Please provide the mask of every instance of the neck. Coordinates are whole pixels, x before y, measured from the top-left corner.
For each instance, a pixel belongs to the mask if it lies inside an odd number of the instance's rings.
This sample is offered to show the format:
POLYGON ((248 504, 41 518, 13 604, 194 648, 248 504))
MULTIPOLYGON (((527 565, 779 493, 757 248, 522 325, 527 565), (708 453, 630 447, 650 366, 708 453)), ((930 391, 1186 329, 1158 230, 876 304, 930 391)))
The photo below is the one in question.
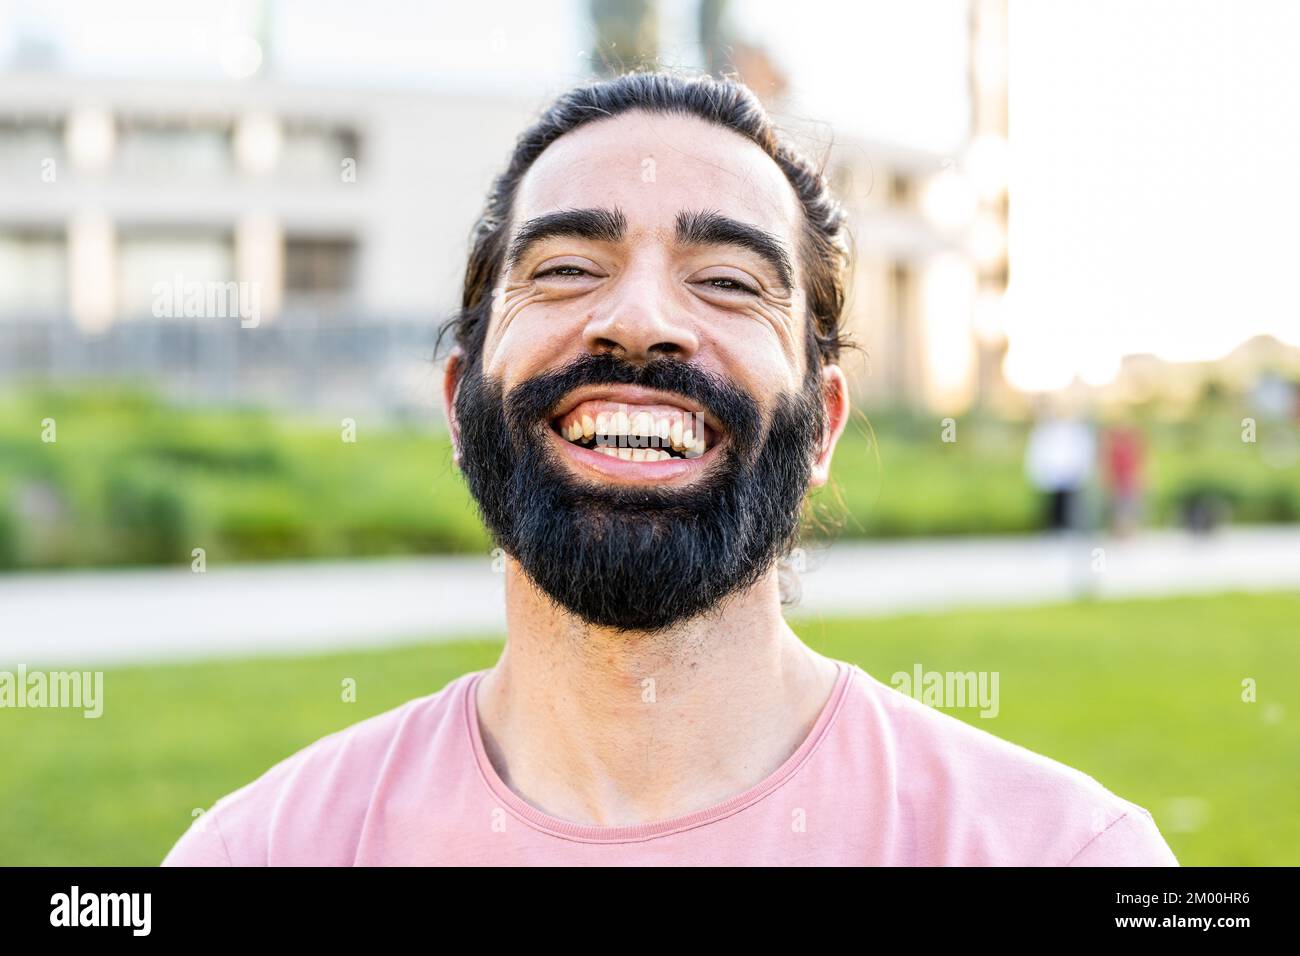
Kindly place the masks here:
POLYGON ((659 821, 703 809, 746 791, 779 768, 806 738, 828 698, 837 675, 835 662, 812 651, 793 633, 782 617, 776 570, 711 613, 655 635, 621 632, 588 625, 550 603, 511 559, 506 567, 507 646, 496 666, 479 681, 476 701, 484 744, 495 770, 514 792, 538 809, 570 822, 600 826, 622 826, 659 821))

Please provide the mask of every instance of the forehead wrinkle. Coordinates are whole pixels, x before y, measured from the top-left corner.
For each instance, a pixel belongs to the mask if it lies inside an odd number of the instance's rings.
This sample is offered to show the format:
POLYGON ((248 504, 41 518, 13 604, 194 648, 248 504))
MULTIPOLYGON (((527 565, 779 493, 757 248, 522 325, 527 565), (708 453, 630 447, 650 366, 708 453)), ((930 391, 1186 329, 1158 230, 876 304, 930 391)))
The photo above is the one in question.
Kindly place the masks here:
MULTIPOLYGON (((743 134, 724 125, 687 113, 662 113, 636 107, 625 112, 596 119, 557 138, 522 177, 520 196, 536 191, 538 173, 547 178, 558 175, 566 185, 584 177, 592 167, 603 172, 611 168, 611 159, 597 143, 613 138, 613 145, 638 181, 642 161, 661 151, 688 163, 696 163, 729 178, 738 200, 747 207, 759 199, 767 214, 777 211, 784 220, 801 205, 794 188, 777 162, 763 148, 743 134), (642 135, 654 143, 647 153, 637 142, 642 135), (689 131, 671 129, 679 123, 691 127, 689 131), (625 124, 628 129, 612 129, 625 124)), ((559 197, 571 195, 565 189, 546 188, 533 199, 548 198, 547 205, 567 204, 559 197)), ((752 209, 759 218, 767 218, 763 209, 752 209)))

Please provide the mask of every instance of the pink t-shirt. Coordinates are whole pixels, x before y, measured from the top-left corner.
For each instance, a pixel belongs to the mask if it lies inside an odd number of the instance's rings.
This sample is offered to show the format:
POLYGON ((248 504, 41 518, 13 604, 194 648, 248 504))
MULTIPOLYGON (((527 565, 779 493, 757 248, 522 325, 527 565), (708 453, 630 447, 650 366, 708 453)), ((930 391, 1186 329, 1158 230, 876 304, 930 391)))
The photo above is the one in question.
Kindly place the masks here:
POLYGON ((176 843, 162 865, 228 866, 461 865, 1179 865, 1146 809, 1120 798, 1087 775, 931 708, 841 661, 838 682, 808 737, 780 768, 743 794, 709 808, 665 821, 631 826, 599 827, 567 822, 532 807, 505 786, 487 759, 480 735, 473 690, 484 670, 462 675, 443 689, 320 739, 218 801, 176 843))

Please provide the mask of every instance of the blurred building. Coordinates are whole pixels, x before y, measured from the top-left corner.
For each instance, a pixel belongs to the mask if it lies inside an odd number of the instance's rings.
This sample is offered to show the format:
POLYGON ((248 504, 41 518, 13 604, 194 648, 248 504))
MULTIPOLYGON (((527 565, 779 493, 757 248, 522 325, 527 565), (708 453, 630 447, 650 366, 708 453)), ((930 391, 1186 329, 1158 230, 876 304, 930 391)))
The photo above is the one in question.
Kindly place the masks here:
MULTIPOLYGON (((854 253, 848 293, 846 326, 850 337, 866 355, 845 357, 854 374, 855 398, 872 408, 888 405, 917 408, 947 408, 954 404, 934 372, 937 353, 956 350, 959 368, 953 378, 968 382, 969 322, 974 275, 959 245, 936 226, 924 207, 928 193, 941 186, 952 158, 883 144, 837 140, 831 149, 826 169, 834 190, 847 209, 854 253), (957 333, 945 340, 946 330, 932 335, 931 326, 947 329, 946 318, 958 315, 957 333)), ((969 400, 964 393, 956 398, 958 407, 969 400)))
MULTIPOLYGON (((860 364, 848 356, 857 400, 873 408, 889 405, 957 413, 978 402, 1004 406, 1009 388, 1001 372, 1007 343, 997 315, 1008 281, 1006 245, 1007 29, 1005 0, 972 0, 969 6, 969 72, 970 133, 965 145, 952 153, 929 152, 886 142, 849 138, 786 110, 787 81, 761 48, 727 40, 725 33, 703 30, 718 45, 707 62, 733 72, 758 92, 780 123, 815 158, 822 158, 833 189, 849 213, 855 252, 846 323, 851 337, 867 354, 860 364)), ((704 3, 701 10, 716 15, 718 3, 704 3)))
MULTIPOLYGON (((467 237, 486 189, 546 91, 482 92, 311 87, 257 72, 238 82, 87 78, 50 69, 28 46, 0 87, 0 382, 22 376, 55 381, 103 375, 155 383, 182 397, 346 408, 427 406, 434 398, 428 359, 437 322, 458 303, 467 237), (230 288, 244 312, 186 315, 183 292, 193 283, 230 288), (250 297, 258 320, 249 328, 250 297)), ((999 144, 1006 144, 1004 0, 971 0, 971 148, 948 155, 837 135, 786 102, 787 80, 763 47, 731 33, 725 0, 669 4, 588 0, 593 37, 591 68, 598 73, 652 62, 660 50, 673 50, 673 64, 733 73, 754 87, 780 122, 824 167, 849 212, 855 244, 848 331, 866 352, 866 362, 847 357, 860 402, 958 411, 1000 390, 1001 340, 980 325, 1005 286, 1005 189, 999 144)))
POLYGON ((150 314, 154 278, 180 272, 197 280, 232 276, 263 283, 263 316, 299 310, 416 313, 445 303, 448 278, 458 278, 464 241, 489 180, 535 105, 528 99, 304 88, 270 81, 243 84, 92 81, 55 74, 8 75, 0 89, 0 221, 4 311, 70 312, 88 330, 150 314))
MULTIPOLYGON (((139 346, 146 333, 167 347, 194 350, 196 333, 185 318, 178 299, 167 316, 158 316, 161 284, 248 282, 264 335, 367 321, 424 328, 426 341, 437 319, 456 303, 468 233, 490 180, 535 106, 525 97, 310 88, 274 81, 186 83, 88 79, 34 70, 7 75, 0 89, 0 316, 7 336, 27 336, 26 373, 56 372, 84 359, 86 373, 112 372, 86 356, 105 338, 139 346), (71 351, 59 357, 36 345, 63 322, 71 351)), ((166 378, 189 365, 178 355, 161 355, 155 368, 139 370, 166 378)))
POLYGON ((1225 398, 1264 397, 1262 405, 1281 417, 1300 417, 1293 394, 1300 394, 1300 350, 1268 335, 1253 336, 1225 356, 1213 361, 1189 362, 1170 361, 1151 354, 1134 354, 1123 357, 1119 372, 1110 383, 1089 389, 1090 397, 1100 405, 1156 404, 1172 412, 1192 412, 1198 403, 1216 396, 1225 398))

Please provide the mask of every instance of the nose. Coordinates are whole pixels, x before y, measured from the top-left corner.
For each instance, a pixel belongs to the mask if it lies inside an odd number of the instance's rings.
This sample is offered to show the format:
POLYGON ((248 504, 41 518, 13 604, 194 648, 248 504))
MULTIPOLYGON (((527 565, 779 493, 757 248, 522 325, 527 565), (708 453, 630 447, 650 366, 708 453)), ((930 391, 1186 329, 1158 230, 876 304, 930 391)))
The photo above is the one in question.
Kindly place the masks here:
POLYGON ((699 342, 686 309, 680 305, 670 282, 644 270, 637 273, 626 273, 618 279, 610 295, 594 308, 583 330, 584 347, 592 354, 610 353, 631 361, 648 361, 662 356, 688 360, 699 350, 699 342))

